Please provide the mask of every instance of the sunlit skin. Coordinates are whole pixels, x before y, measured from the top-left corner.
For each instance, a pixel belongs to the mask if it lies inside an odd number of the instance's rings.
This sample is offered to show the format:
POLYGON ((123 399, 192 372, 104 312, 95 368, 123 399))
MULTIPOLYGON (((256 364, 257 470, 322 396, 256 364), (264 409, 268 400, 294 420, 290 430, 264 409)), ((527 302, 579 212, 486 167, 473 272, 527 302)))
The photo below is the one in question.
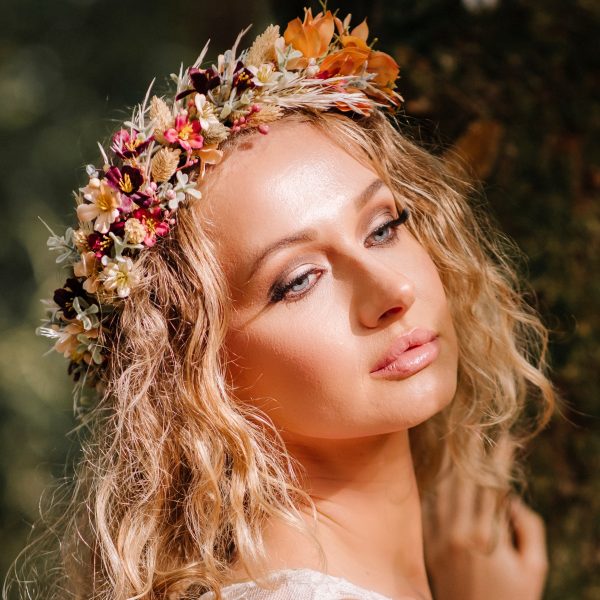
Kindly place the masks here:
MULTIPOLYGON (((317 536, 325 552, 328 572, 393 598, 430 598, 423 558, 420 506, 407 430, 433 416, 451 401, 456 390, 457 342, 447 299, 438 272, 427 252, 410 233, 406 225, 389 225, 400 213, 391 191, 381 182, 374 171, 307 123, 285 121, 276 123, 267 136, 251 136, 207 177, 199 219, 208 224, 230 288, 233 312, 226 342, 230 373, 239 401, 261 407, 275 423, 292 455, 299 460, 305 470, 307 488, 318 509, 317 536), (438 352, 434 361, 407 377, 375 378, 371 372, 395 339, 417 327, 435 331, 438 352), (275 250, 257 263, 256 259, 273 244, 292 235, 299 239, 275 250)), ((311 542, 281 523, 271 522, 265 530, 271 568, 323 568, 311 542)))

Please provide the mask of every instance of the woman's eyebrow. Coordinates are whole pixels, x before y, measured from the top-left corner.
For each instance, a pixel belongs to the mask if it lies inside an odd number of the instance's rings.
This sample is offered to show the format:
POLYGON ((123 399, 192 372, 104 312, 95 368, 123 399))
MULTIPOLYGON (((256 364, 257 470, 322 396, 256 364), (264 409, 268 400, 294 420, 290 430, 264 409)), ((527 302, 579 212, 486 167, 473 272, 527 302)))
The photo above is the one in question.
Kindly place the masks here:
MULTIPOLYGON (((317 236, 317 231, 312 228, 308 228, 278 240, 268 246, 257 255, 252 264, 247 280, 251 278, 265 260, 273 253, 287 247, 304 242, 314 241, 317 236)), ((385 183, 379 178, 372 181, 359 195, 354 198, 353 203, 357 212, 367 203, 385 183)))
POLYGON ((381 179, 377 178, 370 183, 354 200, 355 207, 357 212, 371 199, 384 184, 384 183, 381 179))

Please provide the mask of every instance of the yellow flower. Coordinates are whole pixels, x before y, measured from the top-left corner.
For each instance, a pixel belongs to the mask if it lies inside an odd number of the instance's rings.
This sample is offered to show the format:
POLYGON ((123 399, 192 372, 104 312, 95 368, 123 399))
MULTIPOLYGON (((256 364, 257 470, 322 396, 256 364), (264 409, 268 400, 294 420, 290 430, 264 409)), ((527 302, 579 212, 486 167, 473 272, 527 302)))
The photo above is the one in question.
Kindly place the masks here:
POLYGON ((256 72, 255 74, 256 78, 260 84, 264 84, 269 83, 275 79, 278 75, 277 71, 272 63, 263 63, 257 68, 255 67, 256 72))

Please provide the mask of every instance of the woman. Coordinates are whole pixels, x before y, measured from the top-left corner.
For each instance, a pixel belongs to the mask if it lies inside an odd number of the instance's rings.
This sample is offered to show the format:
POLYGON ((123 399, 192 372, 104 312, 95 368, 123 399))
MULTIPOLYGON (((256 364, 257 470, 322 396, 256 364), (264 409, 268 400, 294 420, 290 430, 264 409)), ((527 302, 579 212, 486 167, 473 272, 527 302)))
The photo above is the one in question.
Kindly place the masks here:
POLYGON ((515 475, 512 452, 547 421, 555 398, 544 373, 545 329, 520 297, 511 267, 494 232, 468 206, 465 187, 443 164, 400 135, 382 113, 402 101, 394 86, 399 69, 391 57, 369 47, 366 22, 353 28, 327 11, 313 17, 311 10, 288 25, 282 37, 272 25, 243 53, 235 46, 209 68, 200 68, 203 56, 179 79, 175 99, 152 97, 116 135, 101 168, 88 167, 89 183, 78 193, 78 228, 48 241, 71 271, 65 285, 55 292, 49 322, 42 330, 68 358, 80 395, 93 383, 101 398, 84 416, 92 434, 86 442, 71 509, 65 512, 59 577, 37 592, 44 597, 127 598, 432 598, 428 575, 437 598, 540 598, 544 580, 545 550, 540 519, 509 494, 515 475), (424 566, 423 525, 428 535, 424 566))

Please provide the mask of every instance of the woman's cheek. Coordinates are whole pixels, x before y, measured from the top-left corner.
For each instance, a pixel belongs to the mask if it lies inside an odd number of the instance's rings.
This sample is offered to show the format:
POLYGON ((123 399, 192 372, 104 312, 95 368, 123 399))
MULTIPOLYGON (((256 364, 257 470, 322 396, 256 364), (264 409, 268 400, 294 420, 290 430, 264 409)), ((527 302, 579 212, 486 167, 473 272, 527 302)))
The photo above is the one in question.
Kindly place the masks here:
POLYGON ((347 396, 343 388, 352 374, 356 375, 355 365, 348 365, 349 342, 340 323, 330 320, 322 321, 314 317, 296 322, 289 313, 286 307, 282 307, 285 318, 269 321, 268 326, 253 327, 242 332, 232 333, 228 336, 227 347, 233 359, 232 368, 232 378, 240 399, 256 405, 266 410, 273 409, 272 416, 279 426, 296 427, 306 421, 307 417, 328 419, 332 403, 336 403, 336 397, 343 398, 347 396))
POLYGON ((275 388, 281 391, 313 388, 318 384, 322 385, 328 368, 331 368, 331 357, 339 342, 329 329, 331 324, 322 323, 314 318, 302 323, 295 322, 291 317, 256 335, 250 335, 248 347, 245 354, 252 362, 252 370, 262 374, 263 386, 267 388, 272 383, 277 384, 275 388))

